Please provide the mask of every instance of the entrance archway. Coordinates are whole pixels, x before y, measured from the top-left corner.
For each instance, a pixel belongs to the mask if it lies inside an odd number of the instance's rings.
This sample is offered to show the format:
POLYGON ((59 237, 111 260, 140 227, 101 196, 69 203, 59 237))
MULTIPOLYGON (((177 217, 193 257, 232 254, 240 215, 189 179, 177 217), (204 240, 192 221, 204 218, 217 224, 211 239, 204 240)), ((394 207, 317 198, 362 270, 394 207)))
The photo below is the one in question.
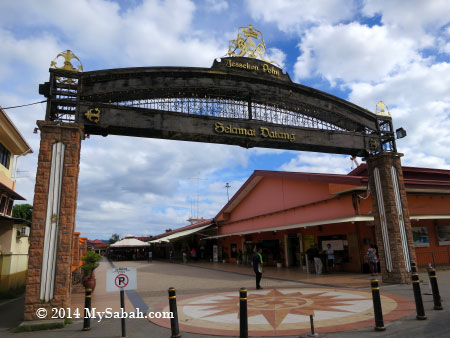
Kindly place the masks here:
MULTIPOLYGON (((169 67, 154 67, 115 69, 84 72, 76 71, 71 62, 75 57, 69 50, 61 54, 65 59, 64 67, 50 69, 50 80, 39 87, 39 92, 47 97, 46 121, 38 121, 41 139, 35 191, 26 297, 25 320, 36 319, 35 310, 40 307, 49 308, 70 306, 70 297, 72 234, 74 230, 81 141, 86 134, 103 135, 120 135, 236 145, 248 148, 259 147, 346 154, 365 157, 369 167, 369 183, 372 196, 376 235, 384 281, 406 283, 411 261, 416 261, 400 160, 401 154, 397 153, 391 117, 372 113, 351 103, 326 93, 292 82, 289 76, 274 64, 264 61, 261 44, 248 45, 246 51, 236 52, 238 44, 233 39, 235 48, 230 50, 227 57, 214 60, 211 68, 169 67)), ((241 33, 248 39, 258 37, 260 33, 250 26, 241 33)))

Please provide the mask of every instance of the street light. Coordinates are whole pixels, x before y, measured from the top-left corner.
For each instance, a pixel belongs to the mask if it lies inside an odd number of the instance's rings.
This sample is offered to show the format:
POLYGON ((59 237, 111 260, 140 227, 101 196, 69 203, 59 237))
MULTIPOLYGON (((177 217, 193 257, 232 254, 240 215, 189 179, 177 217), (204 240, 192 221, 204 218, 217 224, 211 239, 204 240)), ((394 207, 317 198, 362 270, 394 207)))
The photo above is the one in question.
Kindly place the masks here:
POLYGON ((396 135, 397 139, 400 139, 405 137, 406 136, 407 136, 406 130, 402 129, 404 128, 399 128, 397 129, 396 130, 396 135))

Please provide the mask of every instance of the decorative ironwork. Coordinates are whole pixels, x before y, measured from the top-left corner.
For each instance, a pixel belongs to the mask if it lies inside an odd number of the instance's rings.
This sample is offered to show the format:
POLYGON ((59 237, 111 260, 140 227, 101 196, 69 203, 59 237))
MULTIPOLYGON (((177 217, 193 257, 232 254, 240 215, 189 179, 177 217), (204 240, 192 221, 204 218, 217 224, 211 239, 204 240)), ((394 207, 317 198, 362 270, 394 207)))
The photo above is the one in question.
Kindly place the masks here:
MULTIPOLYGON (((196 115, 234 119, 252 119, 284 126, 290 126, 319 129, 324 130, 344 130, 344 129, 332 124, 296 111, 291 111, 287 109, 256 103, 251 103, 251 115, 250 117, 248 102, 229 99, 215 98, 159 98, 157 99, 131 100, 114 103, 123 106, 127 106, 164 111, 168 111, 196 115)), ((313 114, 312 108, 305 106, 298 106, 298 109, 313 114)))
POLYGON ((90 121, 96 123, 98 123, 100 119, 100 115, 101 113, 99 108, 92 108, 94 109, 89 109, 85 114, 86 118, 90 121))
MULTIPOLYGON (((205 138, 209 130, 193 135, 181 130, 171 133, 175 128, 179 114, 189 115, 185 120, 197 128, 204 128, 205 120, 220 120, 235 124, 243 128, 266 127, 299 128, 291 132, 306 140, 303 146, 297 140, 290 149, 342 153, 358 156, 383 152, 397 151, 391 117, 386 115, 387 107, 382 101, 376 106, 381 114, 375 114, 333 96, 284 80, 274 79, 258 74, 235 74, 227 69, 195 69, 183 67, 130 69, 126 70, 104 70, 86 73, 56 67, 50 71, 50 81, 43 86, 42 92, 48 99, 46 120, 73 123, 86 123, 86 129, 91 134, 122 134, 127 126, 133 124, 128 114, 141 117, 151 127, 145 128, 135 124, 134 128, 125 131, 129 136, 156 137, 210 142, 212 138, 205 138), (154 119, 166 118, 172 124, 154 127, 149 123, 154 119), (68 82, 59 81, 60 77, 71 78, 68 82)), ((263 147, 272 147, 268 140, 217 139, 213 142, 222 142, 249 147, 258 146, 263 142, 263 147)), ((67 53, 65 59, 71 60, 71 53, 67 53)), ((248 30, 248 36, 252 38, 252 31, 248 30)))
POLYGON ((377 104, 375 113, 378 115, 385 116, 391 116, 391 114, 388 110, 388 106, 384 104, 384 102, 380 100, 377 104))
POLYGON ((266 62, 276 64, 278 67, 279 65, 276 61, 270 61, 265 59, 266 47, 264 39, 261 32, 253 28, 254 27, 250 24, 246 27, 240 27, 238 34, 236 39, 230 41, 228 51, 226 55, 233 57, 242 57, 259 58, 266 62))
POLYGON ((375 138, 370 138, 369 141, 369 145, 370 151, 374 151, 373 152, 377 151, 379 147, 378 142, 375 138))
MULTIPOLYGON (((82 72, 83 68, 82 64, 79 58, 70 50, 66 50, 66 51, 59 53, 53 61, 51 61, 50 66, 51 68, 69 71, 74 72, 82 72), (57 61, 60 57, 64 58, 63 66, 59 67, 57 65, 57 61), (76 69, 71 61, 74 60, 78 61, 78 65, 76 65, 76 69)), ((72 84, 77 82, 76 78, 68 77, 56 77, 56 80, 60 83, 72 84)))
POLYGON ((66 51, 59 53, 56 57, 51 63, 50 65, 52 68, 59 69, 67 70, 77 72, 83 71, 83 67, 79 58, 70 50, 66 50, 66 51), (57 67, 57 61, 56 61, 59 57, 63 57, 64 59, 64 63, 62 67, 57 67), (70 62, 74 59, 77 60, 79 63, 75 69, 73 65, 73 64, 70 62))

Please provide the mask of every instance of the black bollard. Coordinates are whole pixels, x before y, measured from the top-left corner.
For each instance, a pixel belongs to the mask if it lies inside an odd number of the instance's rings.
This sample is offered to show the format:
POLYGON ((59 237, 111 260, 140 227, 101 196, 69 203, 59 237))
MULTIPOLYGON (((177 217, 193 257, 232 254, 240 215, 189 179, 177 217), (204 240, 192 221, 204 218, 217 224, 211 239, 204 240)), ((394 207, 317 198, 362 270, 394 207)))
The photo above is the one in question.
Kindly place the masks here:
POLYGON ((379 280, 373 279, 371 281, 372 293, 374 309, 375 323, 375 330, 378 331, 383 331, 385 330, 382 311, 381 303, 380 292, 378 281, 379 280))
POLYGON ((315 331, 314 326, 313 315, 310 315, 310 319, 311 333, 312 336, 315 336, 315 331))
POLYGON ((247 302, 247 289, 243 288, 242 287, 239 291, 240 309, 240 338, 248 338, 248 323, 247 302))
POLYGON ((171 338, 176 338, 181 337, 181 335, 179 331, 179 327, 177 311, 176 298, 176 292, 175 288, 172 287, 168 289, 169 299, 169 305, 170 311, 172 314, 172 318, 170 319, 171 325, 171 332, 172 330, 171 338))
POLYGON ((90 319, 89 314, 91 309, 91 305, 92 289, 88 288, 86 288, 85 291, 85 299, 84 314, 83 331, 91 330, 90 329, 90 319))
POLYGON ((417 268, 416 263, 412 262, 411 263, 411 273, 417 273, 417 268))
POLYGON ((432 269, 428 269, 428 273, 432 290, 434 305, 434 310, 443 310, 442 304, 441 303, 441 299, 437 282, 437 278, 435 269, 431 268, 432 269))
MULTIPOLYGON (((416 307, 416 313, 417 311, 416 319, 420 320, 424 320, 427 319, 424 309, 421 292, 420 288, 420 284, 419 277, 417 273, 418 272, 412 272, 411 277, 412 282, 415 301, 416 307)), ((416 271, 416 269, 413 270, 416 271)))
MULTIPOLYGON (((125 311, 125 303, 124 290, 120 290, 120 298, 121 308, 124 313, 125 311)), ((125 318, 121 318, 121 323, 122 337, 126 337, 126 325, 125 318)))

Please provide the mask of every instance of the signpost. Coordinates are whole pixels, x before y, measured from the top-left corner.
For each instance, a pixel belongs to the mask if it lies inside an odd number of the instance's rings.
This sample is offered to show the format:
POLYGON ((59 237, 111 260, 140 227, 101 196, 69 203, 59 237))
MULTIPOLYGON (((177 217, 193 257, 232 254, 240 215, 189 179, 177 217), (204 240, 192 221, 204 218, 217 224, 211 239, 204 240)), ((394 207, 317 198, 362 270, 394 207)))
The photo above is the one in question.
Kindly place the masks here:
MULTIPOLYGON (((133 290, 137 289, 136 267, 120 267, 122 268, 107 269, 107 291, 110 292, 116 291, 120 291, 120 302, 123 313, 125 311, 124 290, 133 290)), ((125 319, 123 316, 121 319, 122 333, 122 337, 126 337, 126 328, 125 319)))

